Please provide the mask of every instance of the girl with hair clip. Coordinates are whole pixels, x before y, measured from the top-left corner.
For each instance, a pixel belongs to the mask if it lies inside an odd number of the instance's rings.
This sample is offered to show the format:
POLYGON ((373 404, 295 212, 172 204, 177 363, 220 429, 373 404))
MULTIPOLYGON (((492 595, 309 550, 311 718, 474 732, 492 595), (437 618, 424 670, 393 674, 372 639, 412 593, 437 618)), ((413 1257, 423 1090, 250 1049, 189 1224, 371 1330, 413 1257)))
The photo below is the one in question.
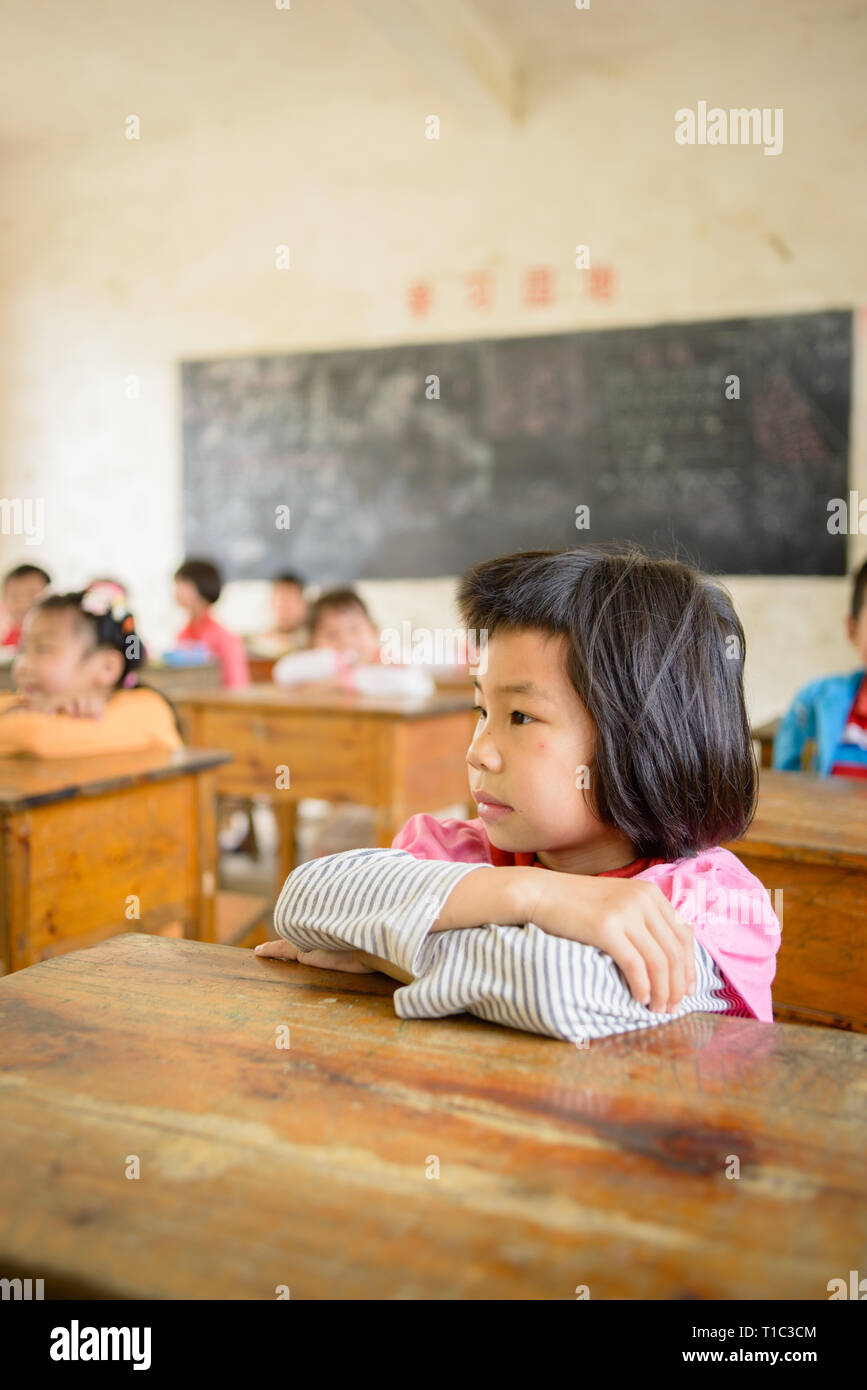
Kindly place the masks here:
POLYGON ((183 746, 173 709, 159 692, 139 685, 139 673, 144 660, 142 643, 136 632, 134 620, 116 586, 98 582, 85 590, 51 596, 36 604, 26 618, 12 670, 17 691, 0 710, 0 756, 25 755, 46 758, 104 754, 151 749, 173 750, 183 746))
POLYGON ((524 552, 480 563, 463 579, 457 599, 467 629, 486 636, 485 663, 476 672, 478 723, 466 757, 469 787, 479 813, 469 821, 414 814, 387 849, 363 849, 314 860, 295 869, 284 885, 275 913, 276 940, 256 952, 323 968, 362 972, 378 969, 402 981, 393 1002, 403 1018, 432 1018, 467 1011, 487 1020, 585 1045, 592 1038, 655 1026, 693 1012, 718 1012, 773 1023, 771 990, 781 931, 765 887, 724 845, 742 836, 755 810, 757 774, 743 692, 744 631, 722 586, 687 565, 630 548, 620 552, 591 547, 557 552, 524 552))

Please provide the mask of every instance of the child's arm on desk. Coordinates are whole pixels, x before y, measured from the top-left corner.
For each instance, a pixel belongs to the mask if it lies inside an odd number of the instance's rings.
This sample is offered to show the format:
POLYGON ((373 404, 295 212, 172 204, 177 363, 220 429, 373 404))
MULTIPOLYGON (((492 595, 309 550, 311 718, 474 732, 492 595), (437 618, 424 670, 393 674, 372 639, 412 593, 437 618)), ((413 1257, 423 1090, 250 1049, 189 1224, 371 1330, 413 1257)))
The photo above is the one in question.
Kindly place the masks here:
MULTIPOLYGON (((598 880, 534 869, 522 870, 415 858, 404 851, 364 849, 330 856, 301 865, 286 881, 275 912, 276 930, 306 964, 359 971, 388 962, 388 974, 413 981, 393 996, 400 1017, 432 1018, 467 1011, 497 1023, 575 1041, 651 1026, 673 1015, 698 1010, 726 1011, 718 991, 725 984, 703 947, 692 942, 690 960, 674 964, 679 954, 674 929, 666 925, 662 904, 675 916, 658 890, 626 880, 598 880), (603 936, 620 934, 633 954, 644 959, 627 933, 632 931, 647 954, 654 1004, 666 1013, 652 1012, 634 998, 610 952, 576 939, 576 934, 603 936), (532 918, 532 909, 549 923, 544 931, 532 918), (641 944, 638 922, 650 940, 641 944), (680 969, 689 995, 678 983, 680 969)), ((270 943, 260 954, 282 954, 278 943, 270 943)), ((677 929, 691 938, 691 929, 680 923, 677 929)))
POLYGON ((360 950, 346 949, 328 949, 318 948, 308 951, 302 950, 283 938, 276 941, 270 940, 255 947, 255 953, 262 958, 297 960, 303 964, 318 968, 350 973, 383 973, 403 983, 411 983, 414 977, 389 961, 360 950))

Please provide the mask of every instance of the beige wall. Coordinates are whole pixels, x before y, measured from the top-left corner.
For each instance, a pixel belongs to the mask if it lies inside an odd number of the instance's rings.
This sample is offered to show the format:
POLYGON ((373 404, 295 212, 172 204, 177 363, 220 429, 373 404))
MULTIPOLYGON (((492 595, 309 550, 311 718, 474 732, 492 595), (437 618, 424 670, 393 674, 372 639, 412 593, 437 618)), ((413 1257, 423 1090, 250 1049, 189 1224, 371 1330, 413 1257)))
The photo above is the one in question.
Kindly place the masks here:
MULTIPOLYGON (((865 201, 862 175, 864 26, 846 5, 801 6, 773 1, 749 29, 751 8, 693 5, 682 10, 703 22, 651 25, 643 5, 640 44, 621 5, 622 42, 607 15, 569 14, 560 5, 533 7, 526 117, 518 126, 447 100, 351 3, 283 16, 250 12, 242 45, 230 28, 239 7, 193 5, 201 29, 171 41, 172 6, 152 6, 140 82, 132 48, 114 89, 102 67, 84 67, 88 5, 51 44, 68 44, 70 61, 53 75, 72 103, 28 135, 25 120, 2 147, 0 202, 7 212, 0 229, 0 495, 45 497, 47 534, 39 549, 0 536, 0 564, 40 557, 66 586, 104 570, 129 578, 146 635, 160 643, 176 626, 169 577, 182 546, 178 361, 186 358, 528 332, 859 305, 864 298, 865 201), (784 108, 784 153, 769 158, 756 148, 681 148, 673 142, 674 110, 700 101, 784 108), (573 260, 578 242, 617 273, 617 295, 611 306, 590 304, 573 260), (520 273, 535 263, 552 265, 559 280, 556 306, 533 311, 520 306, 520 273), (481 266, 496 273, 496 305, 485 316, 465 306, 462 276, 481 266), (431 280, 435 308, 423 326, 408 317, 404 291, 414 277, 431 280), (293 45, 279 51, 274 24, 295 23, 293 45), (441 141, 424 140, 424 117, 441 116, 441 141), (123 119, 140 115, 142 139, 124 140, 123 119), (275 246, 291 245, 292 270, 275 269, 275 246), (141 377, 140 400, 124 396, 130 374, 141 377), (582 49, 575 23, 596 24, 582 49)), ((739 578, 730 582, 748 631, 748 686, 757 720, 777 712, 804 678, 853 664, 841 632, 847 587, 844 580, 739 578)), ((371 586, 380 621, 453 622, 446 583, 371 586)), ((867 494, 867 382, 859 352, 852 485, 867 494)), ((502 6, 504 39, 515 43, 525 5, 502 6)), ((31 102, 55 100, 47 75, 31 102)), ((866 552, 862 539, 853 543, 852 562, 866 552)))

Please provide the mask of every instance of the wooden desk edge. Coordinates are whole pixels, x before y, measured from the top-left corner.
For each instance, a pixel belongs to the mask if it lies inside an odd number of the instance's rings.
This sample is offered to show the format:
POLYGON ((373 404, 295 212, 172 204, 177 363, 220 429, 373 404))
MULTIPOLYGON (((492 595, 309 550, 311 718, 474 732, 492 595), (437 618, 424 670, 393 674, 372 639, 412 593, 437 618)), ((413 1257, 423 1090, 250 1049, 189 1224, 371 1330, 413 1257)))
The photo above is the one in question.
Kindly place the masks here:
POLYGON ((300 700, 274 698, 278 696, 292 697, 293 690, 271 684, 249 686, 239 691, 193 691, 173 701, 179 713, 197 712, 204 707, 273 715, 314 713, 323 717, 351 714, 382 719, 394 718, 423 719, 472 710, 474 699, 471 688, 461 692, 437 692, 420 700, 415 697, 382 697, 345 695, 332 689, 322 690, 296 688, 300 700))
MULTIPOLYGON (((95 796, 148 782, 157 782, 189 774, 204 773, 232 761, 234 756, 230 751, 192 748, 182 750, 189 755, 187 760, 175 763, 167 762, 152 768, 137 769, 126 773, 120 772, 91 782, 71 781, 67 784, 29 793, 9 795, 0 784, 0 813, 10 814, 69 799, 75 796, 95 796)), ((4 762, 20 763, 45 762, 49 760, 0 759, 0 780, 4 762)), ((112 755, 122 759, 124 754, 112 755)))

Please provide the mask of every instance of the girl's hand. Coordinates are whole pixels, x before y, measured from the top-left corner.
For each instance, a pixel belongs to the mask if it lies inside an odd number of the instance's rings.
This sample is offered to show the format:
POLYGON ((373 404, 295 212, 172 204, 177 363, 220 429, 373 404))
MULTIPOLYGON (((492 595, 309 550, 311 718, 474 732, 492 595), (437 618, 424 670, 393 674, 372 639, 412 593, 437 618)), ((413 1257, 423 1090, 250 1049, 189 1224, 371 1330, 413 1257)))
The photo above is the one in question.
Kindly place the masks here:
POLYGON ((107 701, 103 695, 75 695, 60 698, 56 704, 54 712, 67 714, 73 717, 99 719, 104 712, 107 701))
POLYGON ((316 949, 304 952, 284 939, 263 942, 254 948, 255 954, 267 958, 296 960, 300 963, 317 968, 355 973, 376 973, 375 969, 367 965, 360 959, 361 953, 353 949, 339 950, 316 949))
POLYGON ((693 926, 679 917, 657 885, 641 880, 610 879, 536 870, 538 895, 527 918, 549 933, 594 946, 609 955, 620 968, 634 997, 655 1012, 671 1012, 696 986, 693 926))
POLYGON ((27 710, 49 714, 65 714, 73 717, 98 718, 103 714, 107 701, 104 695, 72 695, 41 694, 23 697, 27 710))

